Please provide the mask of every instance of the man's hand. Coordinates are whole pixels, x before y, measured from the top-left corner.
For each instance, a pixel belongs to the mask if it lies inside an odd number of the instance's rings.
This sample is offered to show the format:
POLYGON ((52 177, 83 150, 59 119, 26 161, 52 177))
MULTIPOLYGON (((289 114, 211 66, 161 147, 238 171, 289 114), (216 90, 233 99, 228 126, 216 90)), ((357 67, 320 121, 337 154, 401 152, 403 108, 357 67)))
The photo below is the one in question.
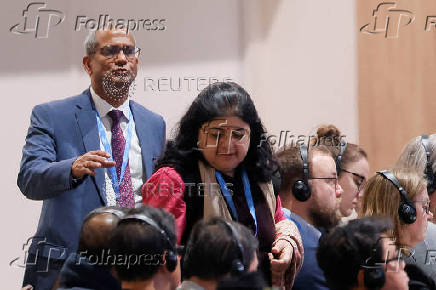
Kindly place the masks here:
POLYGON ((279 240, 272 249, 272 253, 268 253, 269 258, 271 263, 272 285, 275 286, 280 286, 278 287, 284 286, 285 278, 285 272, 289 267, 291 263, 293 252, 293 247, 288 241, 284 240, 279 240))
POLYGON ((113 161, 107 161, 106 159, 110 157, 110 154, 104 151, 98 150, 94 151, 90 151, 79 157, 73 162, 72 167, 72 174, 73 178, 80 179, 84 177, 84 175, 88 175, 95 176, 96 172, 95 173, 94 169, 99 168, 109 168, 114 166, 117 164, 113 161))

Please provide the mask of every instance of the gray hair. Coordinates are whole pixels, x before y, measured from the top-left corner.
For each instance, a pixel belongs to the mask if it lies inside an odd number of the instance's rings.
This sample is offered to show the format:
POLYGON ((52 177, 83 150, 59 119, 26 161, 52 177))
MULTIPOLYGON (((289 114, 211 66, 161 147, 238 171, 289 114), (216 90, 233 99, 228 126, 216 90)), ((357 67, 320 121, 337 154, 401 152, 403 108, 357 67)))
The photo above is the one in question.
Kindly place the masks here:
MULTIPOLYGON (((416 169, 418 172, 423 173, 425 172, 427 161, 426 153, 421 141, 421 135, 412 139, 404 148, 397 162, 397 167, 401 167, 412 168, 416 169)), ((436 134, 431 134, 433 135, 429 135, 428 144, 429 149, 430 153, 430 162, 432 167, 433 173, 436 171, 436 134)))
MULTIPOLYGON (((85 52, 87 56, 91 56, 91 55, 95 54, 98 46, 98 42, 96 38, 96 29, 89 29, 87 37, 86 37, 84 42, 85 52)), ((117 28, 117 26, 113 27, 111 26, 105 29, 114 30, 123 30, 123 28, 117 28)), ((133 33, 130 31, 126 30, 126 34, 131 34, 133 38, 134 43, 136 43, 135 37, 133 33)), ((102 30, 104 29, 100 29, 98 30, 102 30)))
POLYGON ((85 51, 87 56, 90 56, 96 53, 96 48, 97 50, 98 43, 96 39, 96 30, 92 30, 90 29, 84 43, 85 51))

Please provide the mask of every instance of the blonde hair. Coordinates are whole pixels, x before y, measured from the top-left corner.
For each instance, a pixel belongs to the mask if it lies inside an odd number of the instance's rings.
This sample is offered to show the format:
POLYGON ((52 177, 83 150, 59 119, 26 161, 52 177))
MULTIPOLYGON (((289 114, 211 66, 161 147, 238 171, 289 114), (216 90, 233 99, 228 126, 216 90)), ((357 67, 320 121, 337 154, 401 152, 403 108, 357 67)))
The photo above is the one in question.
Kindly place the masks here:
MULTIPOLYGON (((401 201, 402 201, 400 193, 396 187, 388 180, 379 174, 376 174, 370 178, 365 185, 360 216, 366 216, 379 215, 388 217, 392 219, 394 223, 394 227, 390 233, 395 239, 398 248, 404 247, 408 246, 401 243, 401 227, 405 225, 400 219, 398 213, 398 209, 401 201)), ((415 201, 417 195, 426 189, 427 183, 422 173, 410 168, 402 168, 400 169, 393 169, 392 171, 396 178, 407 193, 407 195, 411 201, 415 201)))
MULTIPOLYGON (((410 141, 403 149, 396 166, 401 167, 415 168, 419 172, 425 172, 427 161, 426 153, 421 140, 421 136, 417 136, 410 141)), ((428 141, 428 145, 430 153, 430 162, 432 166, 433 174, 436 170, 436 134, 431 134, 433 135, 429 135, 428 141)))

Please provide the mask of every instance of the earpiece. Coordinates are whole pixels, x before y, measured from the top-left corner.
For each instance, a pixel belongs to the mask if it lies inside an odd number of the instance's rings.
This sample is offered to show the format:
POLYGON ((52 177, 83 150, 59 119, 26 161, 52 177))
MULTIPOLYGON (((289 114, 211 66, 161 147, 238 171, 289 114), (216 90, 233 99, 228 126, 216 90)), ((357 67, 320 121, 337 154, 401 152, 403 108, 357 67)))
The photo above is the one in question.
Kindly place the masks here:
POLYGON ((309 175, 308 149, 306 145, 300 145, 299 149, 300 151, 301 158, 303 163, 303 176, 304 176, 303 180, 300 179, 295 182, 292 187, 292 192, 295 197, 298 201, 304 202, 308 200, 310 198, 311 194, 311 190, 308 183, 309 175))

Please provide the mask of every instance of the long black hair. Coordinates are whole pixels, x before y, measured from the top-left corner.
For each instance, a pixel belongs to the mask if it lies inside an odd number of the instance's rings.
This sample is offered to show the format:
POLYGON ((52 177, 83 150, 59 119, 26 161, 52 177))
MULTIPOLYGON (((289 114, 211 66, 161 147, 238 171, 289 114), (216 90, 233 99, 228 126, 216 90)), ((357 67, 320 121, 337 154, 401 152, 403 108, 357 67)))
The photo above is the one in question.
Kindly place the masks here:
POLYGON ((216 82, 208 86, 200 92, 180 121, 176 130, 176 135, 175 139, 168 142, 164 153, 158 161, 156 165, 156 170, 162 167, 169 166, 182 173, 196 168, 198 159, 205 161, 201 153, 197 148, 198 140, 198 132, 203 124, 217 117, 224 116, 236 116, 240 118, 250 126, 250 145, 246 156, 242 163, 251 178, 255 178, 256 181, 267 182, 271 180, 272 173, 277 169, 276 163, 273 159, 271 147, 269 143, 262 140, 266 132, 257 112, 253 102, 248 93, 240 86, 233 82, 216 82))

